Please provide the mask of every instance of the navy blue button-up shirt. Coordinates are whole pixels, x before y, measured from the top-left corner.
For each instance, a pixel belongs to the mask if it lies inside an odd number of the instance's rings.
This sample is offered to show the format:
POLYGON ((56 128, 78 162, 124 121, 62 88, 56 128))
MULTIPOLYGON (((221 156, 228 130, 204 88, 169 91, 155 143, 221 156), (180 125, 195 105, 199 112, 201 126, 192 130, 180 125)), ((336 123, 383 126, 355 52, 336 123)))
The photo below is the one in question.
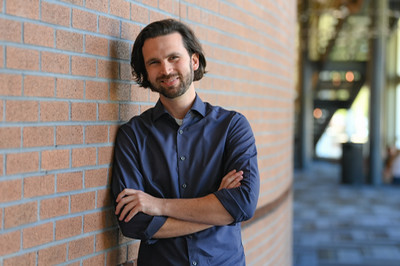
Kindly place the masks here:
POLYGON ((134 117, 127 123, 121 126, 117 134, 112 172, 112 191, 115 198, 125 188, 139 189, 158 198, 197 198, 213 193, 235 220, 233 224, 225 226, 216 226, 200 232, 181 237, 162 239, 151 238, 161 227, 168 217, 154 216, 139 213, 129 222, 120 221, 119 224, 122 232, 125 236, 142 240, 140 245, 138 259, 139 265, 245 265, 245 258, 241 238, 240 222, 251 218, 255 211, 259 193, 259 179, 255 141, 250 125, 244 115, 205 103, 196 95, 196 100, 180 126, 167 112, 159 100, 156 105, 139 116, 134 117), (233 169, 244 171, 241 187, 218 190, 222 178, 233 169))

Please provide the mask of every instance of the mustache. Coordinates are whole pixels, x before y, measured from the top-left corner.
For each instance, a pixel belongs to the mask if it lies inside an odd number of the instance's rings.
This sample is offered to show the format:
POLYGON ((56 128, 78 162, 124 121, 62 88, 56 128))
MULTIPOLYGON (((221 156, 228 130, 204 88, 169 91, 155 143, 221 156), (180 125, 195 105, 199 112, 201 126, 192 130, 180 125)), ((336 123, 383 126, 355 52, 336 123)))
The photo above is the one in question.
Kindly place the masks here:
POLYGON ((179 74, 175 73, 174 74, 164 75, 158 77, 157 80, 169 79, 172 78, 179 77, 179 74))

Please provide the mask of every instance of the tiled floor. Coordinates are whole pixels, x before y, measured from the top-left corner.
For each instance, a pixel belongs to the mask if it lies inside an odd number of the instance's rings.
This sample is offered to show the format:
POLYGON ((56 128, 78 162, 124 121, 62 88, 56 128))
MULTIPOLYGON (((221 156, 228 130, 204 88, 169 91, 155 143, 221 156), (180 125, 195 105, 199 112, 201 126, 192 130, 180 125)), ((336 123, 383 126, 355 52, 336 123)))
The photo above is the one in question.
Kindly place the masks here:
POLYGON ((389 266, 393 265, 400 266, 400 186, 384 185, 377 187, 367 185, 359 186, 346 185, 340 184, 341 169, 340 165, 324 162, 316 162, 306 171, 295 171, 294 190, 294 217, 293 226, 294 232, 293 241, 294 245, 293 260, 295 266, 332 265, 364 265, 389 266))

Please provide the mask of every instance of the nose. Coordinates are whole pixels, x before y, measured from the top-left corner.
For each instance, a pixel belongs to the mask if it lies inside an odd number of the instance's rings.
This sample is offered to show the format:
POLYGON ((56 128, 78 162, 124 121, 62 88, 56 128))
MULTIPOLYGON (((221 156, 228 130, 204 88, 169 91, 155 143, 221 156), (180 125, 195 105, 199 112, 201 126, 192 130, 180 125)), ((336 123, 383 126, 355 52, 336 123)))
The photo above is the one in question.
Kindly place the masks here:
POLYGON ((161 73, 164 75, 169 75, 172 71, 172 65, 167 61, 163 61, 161 65, 161 73))

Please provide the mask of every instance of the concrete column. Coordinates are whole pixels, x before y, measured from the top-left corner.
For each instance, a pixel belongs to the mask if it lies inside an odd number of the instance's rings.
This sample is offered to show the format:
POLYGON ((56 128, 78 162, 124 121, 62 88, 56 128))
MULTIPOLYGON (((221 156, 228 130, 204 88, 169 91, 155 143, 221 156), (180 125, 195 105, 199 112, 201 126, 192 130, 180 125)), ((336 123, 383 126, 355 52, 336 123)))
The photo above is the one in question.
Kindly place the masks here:
POLYGON ((312 114, 314 105, 313 104, 312 76, 313 72, 313 68, 311 63, 308 58, 308 54, 306 50, 302 54, 302 63, 301 65, 302 69, 301 73, 302 77, 301 88, 301 103, 299 121, 299 163, 301 169, 307 169, 310 165, 312 161, 313 155, 313 114, 312 114))
POLYGON ((374 34, 372 42, 371 78, 370 112, 370 157, 368 182, 374 185, 378 185, 382 183, 383 163, 382 134, 383 116, 383 95, 385 84, 385 72, 386 42, 388 27, 388 0, 377 0, 372 2, 373 7, 372 9, 374 14, 373 21, 375 21, 374 30, 374 34))

